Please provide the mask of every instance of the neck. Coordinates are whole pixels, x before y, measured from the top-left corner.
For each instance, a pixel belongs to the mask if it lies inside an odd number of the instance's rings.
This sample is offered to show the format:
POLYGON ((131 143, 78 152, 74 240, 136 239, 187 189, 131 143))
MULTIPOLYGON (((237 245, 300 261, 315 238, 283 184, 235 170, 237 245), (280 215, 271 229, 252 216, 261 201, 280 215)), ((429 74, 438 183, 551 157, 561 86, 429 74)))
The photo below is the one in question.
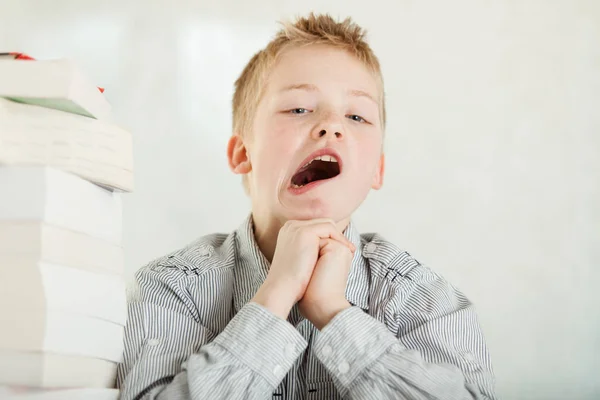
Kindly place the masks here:
MULTIPOLYGON (((259 248, 267 260, 271 263, 274 255, 277 243, 277 238, 280 230, 287 221, 286 219, 279 219, 271 215, 268 216, 253 212, 252 216, 255 239, 259 248)), ((349 217, 335 223, 339 231, 342 232, 346 229, 351 218, 349 217)))

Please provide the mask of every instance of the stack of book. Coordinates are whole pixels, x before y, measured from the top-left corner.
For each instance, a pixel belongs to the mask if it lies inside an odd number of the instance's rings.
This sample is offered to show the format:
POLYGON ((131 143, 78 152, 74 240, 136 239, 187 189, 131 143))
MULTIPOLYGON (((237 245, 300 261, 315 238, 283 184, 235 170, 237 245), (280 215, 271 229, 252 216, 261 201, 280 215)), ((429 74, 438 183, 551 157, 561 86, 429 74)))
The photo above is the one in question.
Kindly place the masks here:
POLYGON ((115 386, 116 369, 123 352, 123 334, 126 321, 126 291, 122 242, 122 194, 133 190, 132 135, 111 121, 110 106, 100 89, 90 83, 75 63, 65 59, 44 61, 15 59, 13 55, 3 54, 0 60, 0 399, 81 399, 114 400, 119 396, 115 386))

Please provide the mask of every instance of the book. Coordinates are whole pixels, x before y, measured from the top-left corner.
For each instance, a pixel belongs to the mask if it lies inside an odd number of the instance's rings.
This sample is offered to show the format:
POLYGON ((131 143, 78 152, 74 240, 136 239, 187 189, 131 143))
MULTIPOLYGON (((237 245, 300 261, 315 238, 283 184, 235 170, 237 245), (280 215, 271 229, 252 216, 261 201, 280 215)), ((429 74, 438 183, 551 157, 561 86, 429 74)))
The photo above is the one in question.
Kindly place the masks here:
POLYGON ((24 222, 28 221, 42 222, 53 226, 70 230, 96 238, 101 239, 120 246, 122 242, 122 207, 120 194, 106 190, 73 174, 49 167, 10 166, 0 168, 0 186, 2 193, 0 197, 0 221, 24 222))
POLYGON ((119 391, 116 389, 94 389, 90 388, 70 389, 48 390, 33 390, 16 389, 8 387, 0 387, 0 399, 5 400, 118 400, 119 396, 119 391))
POLYGON ((24 256, 2 256, 0 260, 0 327, 0 349, 27 352, 45 352, 92 357, 120 363, 123 349, 123 332, 127 316, 126 284, 120 275, 112 274, 104 274, 63 266, 40 262, 35 258, 24 256))
POLYGON ((60 110, 65 112, 108 121, 111 121, 111 107, 104 95, 96 86, 92 85, 89 79, 76 62, 70 59, 36 60, 15 59, 10 57, 1 57, 0 62, 0 96, 19 102, 60 110))
POLYGON ((28 352, 38 352, 95 358, 118 363, 122 361, 124 327, 116 323, 84 315, 59 311, 19 307, 18 303, 13 302, 16 306, 13 312, 0 312, 0 325, 4 328, 0 329, 0 350, 6 350, 28 352))
POLYGON ((0 385, 21 386, 35 388, 115 388, 117 363, 95 358, 65 355, 49 353, 0 350, 0 385))
MULTIPOLYGON (((34 60, 36 59, 24 53, 18 52, 7 52, 5 53, 0 53, 0 60, 34 60)), ((98 86, 98 90, 102 93, 104 93, 104 88, 98 86)))
MULTIPOLYGON (((42 318, 52 312, 58 312, 84 316, 109 322, 122 326, 126 323, 127 312, 126 285, 124 280, 121 276, 112 274, 104 274, 68 267, 41 262, 31 257, 14 257, 0 255, 0 318, 20 319, 11 315, 25 313, 34 318, 40 314, 42 318)), ((4 330, 12 330, 17 328, 2 324, 4 330)))
POLYGON ((124 254, 121 246, 81 233, 47 224, 42 221, 0 221, 0 259, 8 257, 19 257, 28 258, 39 262, 66 266, 94 272, 118 275, 122 276, 124 272, 124 254))
POLYGON ((132 135, 127 131, 113 124, 98 120, 36 106, 27 105, 0 98, 0 164, 11 165, 44 165, 65 170, 104 187, 120 191, 129 192, 133 190, 133 162, 132 135))

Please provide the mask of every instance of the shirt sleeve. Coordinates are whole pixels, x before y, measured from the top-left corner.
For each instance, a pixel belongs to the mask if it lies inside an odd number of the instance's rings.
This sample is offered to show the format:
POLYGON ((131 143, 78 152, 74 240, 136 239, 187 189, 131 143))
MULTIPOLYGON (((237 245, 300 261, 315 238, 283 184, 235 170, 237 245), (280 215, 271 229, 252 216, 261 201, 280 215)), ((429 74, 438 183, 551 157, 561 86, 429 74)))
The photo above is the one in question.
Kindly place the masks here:
POLYGON ((186 276, 179 276, 177 269, 158 272, 145 268, 136 273, 138 286, 134 301, 130 301, 124 344, 124 358, 118 369, 117 385, 121 390, 121 399, 166 399, 173 400, 219 398, 236 399, 262 399, 269 398, 307 345, 300 333, 287 322, 275 316, 262 307, 254 303, 248 303, 240 310, 221 333, 216 336, 204 326, 193 309, 185 287, 186 276))
POLYGON ((351 307, 339 313, 322 331, 315 341, 315 350, 317 357, 331 374, 335 384, 342 397, 353 399, 395 399, 399 398, 420 399, 496 399, 494 392, 494 378, 488 351, 473 307, 457 290, 433 273, 426 273, 414 278, 395 298, 400 299, 400 304, 391 306, 397 329, 392 329, 357 307, 351 307))

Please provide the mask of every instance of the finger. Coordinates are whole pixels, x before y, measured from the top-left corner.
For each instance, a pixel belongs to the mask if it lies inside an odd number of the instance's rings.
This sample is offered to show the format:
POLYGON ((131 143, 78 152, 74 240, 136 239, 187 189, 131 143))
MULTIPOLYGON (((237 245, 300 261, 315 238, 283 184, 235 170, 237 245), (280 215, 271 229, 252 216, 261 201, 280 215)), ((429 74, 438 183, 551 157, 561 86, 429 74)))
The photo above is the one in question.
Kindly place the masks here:
POLYGON ((344 245, 349 248, 352 252, 355 252, 356 248, 356 246, 342 233, 336 230, 336 235, 332 238, 334 239, 343 245, 344 245))
POLYGON ((335 254, 342 255, 350 257, 350 259, 354 258, 355 253, 344 244, 334 239, 322 239, 322 245, 319 249, 319 258, 324 256, 327 254, 335 254))
POLYGON ((352 252, 356 252, 356 248, 352 242, 344 236, 342 232, 340 232, 334 220, 329 218, 315 218, 317 219, 287 221, 293 225, 291 226, 300 229, 315 229, 314 232, 321 238, 329 237, 337 240, 346 245, 352 252))
POLYGON ((343 243, 340 242, 334 239, 321 239, 319 247, 319 258, 325 254, 331 252, 342 251, 349 251, 352 256, 353 256, 355 252, 343 243))
POLYGON ((339 240, 333 239, 326 239, 331 242, 328 244, 332 247, 339 247, 348 249, 352 253, 354 254, 355 250, 355 246, 350 241, 349 245, 348 243, 340 242, 339 240))
POLYGON ((347 246, 351 251, 355 252, 355 247, 353 243, 349 240, 338 230, 336 225, 332 222, 333 223, 323 223, 311 226, 310 229, 322 239, 325 238, 329 238, 334 239, 347 246))
POLYGON ((326 224, 330 224, 332 225, 334 229, 333 233, 331 237, 346 245, 347 246, 354 252, 356 248, 352 242, 344 236, 343 232, 340 231, 337 226, 335 222, 331 219, 323 219, 322 223, 326 224))

